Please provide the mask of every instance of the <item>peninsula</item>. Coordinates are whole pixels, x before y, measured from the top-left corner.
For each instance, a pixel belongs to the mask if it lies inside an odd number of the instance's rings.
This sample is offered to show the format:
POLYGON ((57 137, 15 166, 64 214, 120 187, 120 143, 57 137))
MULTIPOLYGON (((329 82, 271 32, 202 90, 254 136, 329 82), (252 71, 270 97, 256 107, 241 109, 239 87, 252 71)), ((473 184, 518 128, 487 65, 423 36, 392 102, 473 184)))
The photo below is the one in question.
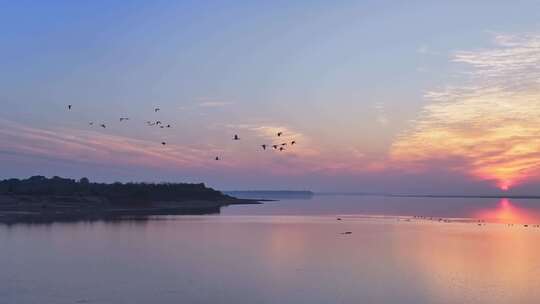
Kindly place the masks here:
POLYGON ((0 223, 35 222, 94 220, 157 215, 175 215, 210 214, 219 213, 221 207, 236 204, 258 204, 258 201, 247 199, 239 199, 205 186, 203 183, 192 184, 182 183, 114 183, 110 184, 90 182, 87 178, 76 180, 57 177, 49 178, 42 176, 34 176, 27 179, 9 179, 0 181, 0 223))

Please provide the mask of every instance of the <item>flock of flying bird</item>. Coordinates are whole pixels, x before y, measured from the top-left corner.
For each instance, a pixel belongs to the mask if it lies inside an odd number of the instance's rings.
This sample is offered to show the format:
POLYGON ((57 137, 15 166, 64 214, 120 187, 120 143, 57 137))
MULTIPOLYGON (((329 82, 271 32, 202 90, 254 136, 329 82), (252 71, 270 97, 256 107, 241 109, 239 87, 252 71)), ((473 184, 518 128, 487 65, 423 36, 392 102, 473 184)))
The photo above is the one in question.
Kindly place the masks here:
MULTIPOLYGON (((289 142, 284 142, 277 144, 265 144, 259 145, 263 150, 272 149, 280 152, 285 150, 288 145, 292 146, 296 145, 296 140, 293 140, 289 142)), ((171 128, 171 124, 165 124, 158 120, 156 121, 147 121, 146 124, 150 126, 158 127, 162 129, 167 128, 171 128)), ((119 120, 121 122, 128 121, 131 119, 128 117, 120 117, 119 120)), ((233 137, 234 142, 240 140, 239 134, 235 134, 233 137)), ((103 129, 107 128, 106 124, 102 123, 98 125, 103 129)), ((280 138, 283 134, 282 130, 275 135, 280 138)), ((153 109, 155 113, 159 112, 161 109, 158 107, 153 109)), ((72 110, 73 107, 70 103, 67 107, 68 110, 72 110)), ((221 159, 219 156, 216 156, 214 160, 218 161, 221 159)), ((167 145, 166 141, 160 142, 163 146, 167 145)), ((89 126, 94 126, 94 122, 89 122, 89 126)))

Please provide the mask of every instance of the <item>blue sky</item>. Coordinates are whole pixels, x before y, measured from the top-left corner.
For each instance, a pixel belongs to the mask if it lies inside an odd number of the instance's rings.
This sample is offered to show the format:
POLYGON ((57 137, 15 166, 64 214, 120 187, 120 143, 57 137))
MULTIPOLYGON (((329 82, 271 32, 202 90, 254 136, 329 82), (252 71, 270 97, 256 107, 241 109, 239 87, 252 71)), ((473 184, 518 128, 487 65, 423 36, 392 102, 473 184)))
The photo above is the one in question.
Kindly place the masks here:
MULTIPOLYGON (((434 101, 426 97, 427 93, 449 88, 475 86, 484 80, 470 79, 466 70, 483 67, 459 59, 460 52, 471 52, 508 47, 499 43, 501 35, 520 37, 538 33, 540 4, 536 1, 412 1, 400 4, 393 1, 209 1, 94 1, 87 3, 71 1, 0 1, 0 68, 0 100, 4 134, 0 139, 2 177, 25 176, 33 174, 83 176, 101 180, 205 181, 219 188, 312 188, 328 190, 355 190, 378 187, 403 191, 445 191, 441 184, 462 190, 464 177, 476 182, 470 191, 492 191, 492 185, 510 182, 492 170, 476 170, 468 152, 445 146, 455 152, 442 161, 427 160, 427 169, 409 171, 395 165, 396 159, 411 153, 396 151, 396 146, 403 147, 402 138, 415 132, 416 123, 434 101), (258 144, 275 141, 271 133, 278 129, 299 140, 298 148, 279 155, 259 155, 258 144), (169 122, 175 127, 166 132, 145 126, 144 121, 158 119, 169 122), (107 152, 91 154, 99 137, 111 147, 107 152), (107 130, 89 129, 88 121, 107 122, 107 130), (462 159, 458 169, 440 170, 457 157, 462 159), (231 145, 231 136, 238 133, 244 137, 239 145, 231 145), (405 186, 399 177, 405 172, 414 176, 405 186), (116 123, 119 116, 130 116, 129 125, 116 123), (206 162, 219 154, 224 159, 222 163, 206 162), (160 156, 160 141, 171 143, 160 156), (51 132, 44 138, 34 134, 42 131, 51 132), (433 181, 433 176, 442 176, 443 183, 433 181), (72 103, 75 107, 68 113, 64 107, 72 103), (73 138, 86 139, 73 146, 73 138), (16 135, 34 131, 25 138, 16 135), (157 114, 153 112, 154 106, 163 109, 157 114), (154 141, 159 147, 149 148, 154 141)), ((528 184, 530 173, 519 184, 528 184)))

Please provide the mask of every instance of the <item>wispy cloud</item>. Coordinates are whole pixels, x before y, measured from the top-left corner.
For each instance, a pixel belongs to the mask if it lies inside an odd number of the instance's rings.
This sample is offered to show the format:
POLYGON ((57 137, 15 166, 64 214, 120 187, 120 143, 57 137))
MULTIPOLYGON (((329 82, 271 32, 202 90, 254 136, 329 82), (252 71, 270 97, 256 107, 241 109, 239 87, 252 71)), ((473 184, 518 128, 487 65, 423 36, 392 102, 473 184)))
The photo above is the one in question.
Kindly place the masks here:
POLYGON ((377 123, 383 126, 384 126, 388 125, 389 121, 388 115, 387 115, 384 104, 380 102, 376 103, 375 104, 373 107, 376 113, 376 119, 377 123))
POLYGON ((222 107, 230 105, 231 105, 235 104, 231 102, 217 101, 205 101, 207 102, 203 102, 199 103, 199 106, 204 107, 222 107))
POLYGON ((350 151, 336 151, 333 147, 326 145, 319 140, 315 141, 308 135, 288 125, 277 123, 265 122, 267 123, 232 124, 228 124, 223 127, 231 130, 231 134, 235 133, 239 134, 242 142, 248 146, 258 149, 260 153, 245 154, 243 160, 245 167, 255 167, 260 166, 264 167, 266 172, 273 174, 286 175, 303 175, 312 173, 325 174, 333 174, 342 170, 341 172, 354 171, 358 169, 356 162, 360 163, 365 161, 364 156, 358 150, 350 151), (260 145, 265 144, 269 145, 287 143, 286 150, 282 152, 275 151, 271 148, 264 152, 261 150, 260 145), (290 146, 292 141, 296 141, 296 145, 290 146), (279 131, 282 135, 277 137, 279 131))
POLYGON ((436 51, 435 51, 426 45, 421 45, 416 49, 417 53, 425 55, 436 55, 440 53, 436 51))
POLYGON ((216 149, 212 147, 204 147, 182 146, 169 143, 163 147, 160 143, 86 130, 77 130, 57 128, 45 129, 27 127, 11 121, 0 120, 0 153, 4 154, 19 155, 27 157, 56 159, 68 162, 108 165, 139 166, 161 168, 192 168, 209 166, 216 149))
POLYGON ((417 167, 444 163, 452 170, 462 171, 481 179, 495 181, 502 190, 527 179, 537 178, 540 174, 540 76, 540 36, 534 35, 515 36, 509 35, 497 35, 494 40, 495 46, 490 49, 457 52, 453 58, 454 62, 466 64, 469 68, 466 73, 470 77, 468 86, 456 86, 426 93, 426 98, 432 101, 423 110, 419 118, 413 122, 412 128, 401 135, 391 148, 391 158, 397 162, 408 166, 417 167))
POLYGON ((216 107, 223 107, 232 105, 236 104, 234 102, 217 99, 211 98, 199 98, 197 101, 197 105, 200 107, 209 107, 207 108, 216 107))

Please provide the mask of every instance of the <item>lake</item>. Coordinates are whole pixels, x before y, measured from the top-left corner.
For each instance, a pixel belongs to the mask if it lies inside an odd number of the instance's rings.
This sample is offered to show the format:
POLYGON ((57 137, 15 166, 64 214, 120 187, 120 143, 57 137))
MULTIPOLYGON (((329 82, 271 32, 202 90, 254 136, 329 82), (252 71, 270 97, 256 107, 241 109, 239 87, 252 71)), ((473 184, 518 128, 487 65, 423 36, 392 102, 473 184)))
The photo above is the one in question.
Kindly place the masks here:
POLYGON ((457 198, 404 197, 369 196, 337 194, 335 195, 315 195, 310 198, 288 199, 283 199, 273 202, 268 202, 263 205, 234 205, 222 209, 221 215, 357 215, 414 216, 441 218, 481 219, 488 222, 529 224, 540 223, 540 199, 457 198))
POLYGON ((60 223, 35 225, 19 224, 10 226, 0 225, 0 303, 297 303, 537 303, 540 296, 540 229, 536 227, 540 202, 531 200, 396 198, 325 195, 311 198, 223 208, 220 215, 156 217, 136 220, 60 223))

